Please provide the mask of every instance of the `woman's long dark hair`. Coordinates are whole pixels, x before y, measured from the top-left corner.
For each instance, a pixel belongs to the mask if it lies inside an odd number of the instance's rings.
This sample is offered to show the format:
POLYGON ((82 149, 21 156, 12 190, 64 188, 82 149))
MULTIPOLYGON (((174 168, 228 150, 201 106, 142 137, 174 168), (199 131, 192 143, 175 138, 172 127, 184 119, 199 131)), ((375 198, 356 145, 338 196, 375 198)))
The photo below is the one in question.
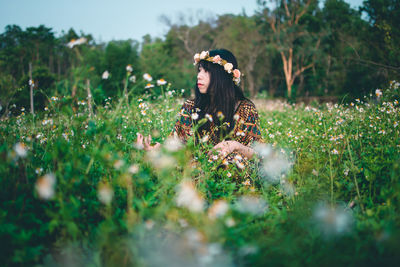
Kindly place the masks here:
MULTIPOLYGON (((220 136, 224 137, 230 132, 231 132, 234 126, 234 122, 233 118, 235 110, 236 103, 241 100, 245 99, 242 91, 240 87, 233 82, 233 74, 230 74, 225 71, 223 66, 205 60, 201 60, 198 65, 198 68, 202 67, 204 70, 210 74, 210 82, 206 93, 204 94, 200 93, 199 89, 196 81, 195 92, 195 107, 200 109, 199 115, 199 119, 204 118, 206 113, 212 115, 215 125, 220 127, 221 123, 217 115, 220 111, 224 116, 222 123, 228 122, 229 126, 224 130, 220 128, 215 133, 219 143, 220 139, 220 136)), ((233 69, 237 69, 238 67, 237 61, 233 54, 229 51, 224 49, 211 50, 208 54, 212 57, 218 55, 228 62, 233 64, 233 69)), ((199 132, 202 136, 203 131, 209 132, 211 123, 208 120, 206 123, 199 127, 199 132)))

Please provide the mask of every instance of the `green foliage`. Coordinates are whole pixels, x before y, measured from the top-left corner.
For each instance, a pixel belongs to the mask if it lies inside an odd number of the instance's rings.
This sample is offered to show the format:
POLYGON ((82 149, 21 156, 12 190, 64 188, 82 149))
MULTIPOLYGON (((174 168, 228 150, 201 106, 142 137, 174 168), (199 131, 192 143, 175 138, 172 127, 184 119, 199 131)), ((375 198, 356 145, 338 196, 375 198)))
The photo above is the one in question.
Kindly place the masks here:
POLYGON ((376 96, 360 99, 344 105, 328 105, 313 107, 281 104, 266 112, 263 106, 258 104, 263 140, 272 145, 259 152, 265 154, 269 161, 256 157, 244 171, 231 163, 224 169, 220 160, 211 160, 207 153, 211 146, 206 143, 197 144, 191 138, 186 145, 173 143, 168 138, 182 102, 168 87, 158 93, 132 97, 134 86, 128 90, 129 102, 124 97, 96 105, 95 115, 90 117, 86 99, 77 96, 80 105, 76 106, 69 96, 51 98, 48 110, 40 112, 36 117, 23 114, 2 120, 0 124, 0 219, 1 257, 3 265, 132 265, 145 266, 168 262, 187 266, 192 264, 261 266, 270 265, 294 266, 303 265, 342 265, 393 264, 399 260, 399 179, 400 175, 399 118, 399 84, 393 81, 387 90, 376 91, 376 96), (259 171, 273 161, 275 167, 282 163, 277 152, 292 160, 290 170, 275 183, 259 171), (162 149, 154 153, 141 150, 134 145, 138 131, 145 135, 152 134, 154 140, 163 143, 162 149))
MULTIPOLYGON (((258 1, 259 7, 255 15, 250 17, 245 14, 236 15, 226 14, 215 18, 186 15, 181 17, 178 22, 172 24, 171 19, 163 17, 169 29, 164 38, 153 38, 147 34, 141 42, 130 40, 122 40, 105 43, 96 43, 90 34, 77 34, 72 28, 57 37, 53 31, 43 25, 23 29, 16 25, 8 25, 0 35, 0 72, 5 75, 11 75, 14 81, 20 81, 27 76, 29 63, 33 64, 33 69, 46 67, 59 83, 67 79, 72 88, 68 88, 70 96, 74 95, 74 87, 80 87, 89 79, 92 87, 96 88, 96 103, 100 103, 102 97, 116 97, 124 92, 126 83, 125 65, 131 64, 137 79, 147 72, 156 79, 164 79, 171 83, 176 91, 183 89, 187 91, 194 86, 193 53, 223 47, 233 51, 237 58, 243 77, 241 85, 247 95, 254 96, 259 92, 266 90, 271 97, 287 97, 290 101, 309 96, 336 96, 347 100, 365 95, 399 77, 400 50, 398 46, 400 35, 398 28, 399 9, 397 0, 366 0, 358 11, 342 0, 327 0, 321 5, 315 0, 277 1, 271 5, 266 5, 267 1, 258 1), (284 57, 288 62, 292 62, 291 76, 284 73, 284 57), (86 42, 72 47, 67 44, 80 38, 85 38, 86 42), (101 79, 102 74, 107 70, 110 74, 109 79, 101 79), (291 50, 294 56, 289 61, 291 50), (278 30, 274 31, 272 25, 278 30), (294 92, 289 94, 289 89, 294 92)), ((144 90, 141 86, 137 93, 141 94, 144 90)), ((53 95, 57 89, 53 84, 53 95)))

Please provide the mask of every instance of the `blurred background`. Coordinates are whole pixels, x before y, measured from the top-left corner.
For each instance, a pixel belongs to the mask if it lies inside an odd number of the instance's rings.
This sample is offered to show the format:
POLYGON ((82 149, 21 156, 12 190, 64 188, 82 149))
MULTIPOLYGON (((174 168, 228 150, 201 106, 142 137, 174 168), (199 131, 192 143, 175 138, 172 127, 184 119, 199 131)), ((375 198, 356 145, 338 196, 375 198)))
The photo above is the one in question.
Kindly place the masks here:
MULTIPOLYGON (((135 75, 140 76, 147 72, 155 79, 165 79, 177 90, 185 89, 188 97, 194 85, 195 71, 192 64, 195 53, 216 48, 225 48, 232 51, 238 59, 240 69, 244 75, 242 85, 247 96, 254 98, 286 98, 292 101, 306 101, 311 98, 323 101, 345 101, 366 95, 388 84, 390 80, 398 79, 400 70, 400 29, 400 5, 398 0, 346 0, 242 1, 139 1, 55 1, 0 0, 0 103, 3 107, 16 104, 16 110, 29 105, 28 93, 30 64, 36 88, 41 90, 42 95, 73 95, 81 80, 89 79, 94 90, 94 100, 98 101, 118 95, 124 86, 125 66, 131 64, 135 75)), ((42 108, 46 98, 37 92, 35 102, 36 108, 42 108)))

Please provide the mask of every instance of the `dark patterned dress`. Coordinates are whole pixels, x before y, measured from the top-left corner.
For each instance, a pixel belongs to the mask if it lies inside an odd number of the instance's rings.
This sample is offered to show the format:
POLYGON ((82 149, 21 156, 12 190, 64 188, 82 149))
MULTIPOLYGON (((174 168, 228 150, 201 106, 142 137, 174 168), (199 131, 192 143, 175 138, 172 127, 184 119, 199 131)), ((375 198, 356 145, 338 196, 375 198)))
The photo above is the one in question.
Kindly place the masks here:
MULTIPOLYGON (((255 142, 262 142, 260 130, 258 113, 254 104, 249 100, 245 99, 238 102, 234 114, 235 125, 230 139, 250 147, 255 142)), ((194 107, 194 100, 186 100, 179 113, 179 116, 175 124, 172 134, 178 137, 182 142, 186 143, 189 138, 193 135, 193 120, 196 119, 196 114, 198 110, 194 107)), ((222 161, 222 165, 225 165, 225 168, 229 168, 231 164, 240 170, 245 170, 248 166, 248 159, 238 152, 233 152, 225 157, 222 161)), ((213 146, 217 145, 218 141, 218 138, 215 133, 215 125, 212 120, 207 140, 213 146)))

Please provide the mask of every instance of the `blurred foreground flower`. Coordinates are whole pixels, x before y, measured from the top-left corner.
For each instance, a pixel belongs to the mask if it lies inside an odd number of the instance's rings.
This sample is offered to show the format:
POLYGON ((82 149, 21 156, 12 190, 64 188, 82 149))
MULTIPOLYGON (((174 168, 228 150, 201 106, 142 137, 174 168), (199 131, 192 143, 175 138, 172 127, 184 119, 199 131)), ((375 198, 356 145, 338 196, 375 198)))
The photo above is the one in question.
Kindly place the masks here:
POLYGON ((280 182, 280 187, 282 192, 287 196, 291 197, 297 194, 295 186, 291 182, 284 178, 282 178, 280 182))
POLYGON ((137 164, 133 164, 128 168, 128 172, 132 174, 135 174, 139 172, 139 166, 137 164))
POLYGON ((74 46, 81 45, 87 42, 87 39, 84 37, 82 37, 78 39, 77 40, 73 39, 68 43, 67 44, 68 47, 72 49, 74 46))
POLYGON ((224 200, 215 200, 213 204, 209 209, 208 212, 208 216, 210 219, 214 219, 222 217, 228 212, 229 208, 229 207, 228 203, 224 200))
POLYGON ((168 137, 164 144, 164 146, 168 151, 173 152, 179 151, 182 147, 183 149, 183 145, 179 138, 172 137, 168 137))
POLYGON ((150 161, 152 163, 153 167, 160 170, 173 168, 175 165, 176 167, 176 162, 175 158, 164 153, 158 149, 154 149, 149 151, 146 153, 146 159, 150 161))
POLYGON ((38 179, 36 183, 35 188, 40 198, 47 200, 53 197, 55 192, 54 188, 56 183, 56 179, 54 174, 46 174, 38 179))
POLYGON ((259 197, 255 196, 244 196, 240 197, 235 206, 238 211, 242 213, 248 213, 256 216, 260 216, 267 212, 268 210, 268 205, 265 200, 259 197))
POLYGON ((197 192, 193 183, 189 181, 182 181, 178 186, 178 190, 177 194, 176 199, 177 206, 184 207, 188 209, 193 212, 199 212, 203 210, 204 206, 204 200, 197 192))
POLYGON ((14 145, 14 150, 18 157, 25 158, 27 155, 27 149, 25 144, 19 142, 14 145))
POLYGON ((152 88, 155 86, 149 83, 147 85, 146 83, 145 89, 152 88))
POLYGON ((279 150, 273 148, 272 145, 266 144, 257 143, 254 145, 254 149, 259 157, 261 161, 260 172, 260 176, 267 182, 272 184, 276 184, 280 183, 281 178, 288 173, 292 165, 291 160, 284 154, 284 150, 279 151, 279 150))
POLYGON ((107 71, 104 71, 102 75, 102 79, 103 79, 107 80, 109 77, 110 73, 106 70, 107 71))
POLYGON ((319 203, 315 208, 313 214, 314 219, 316 224, 323 234, 327 237, 334 235, 338 235, 346 233, 350 231, 352 226, 353 220, 352 214, 347 210, 343 207, 339 206, 331 206, 326 203, 319 203))
POLYGON ((375 92, 375 94, 378 98, 382 96, 382 91, 380 89, 376 89, 375 92))
POLYGON ((108 205, 111 203, 114 193, 111 187, 106 183, 100 183, 98 188, 98 192, 97 193, 99 201, 106 205, 108 205))
POLYGON ((219 243, 207 243, 207 237, 201 232, 192 228, 188 229, 181 234, 159 229, 157 227, 153 227, 150 231, 146 231, 143 235, 138 236, 135 241, 138 246, 137 250, 142 262, 144 266, 186 267, 197 266, 222 266, 226 267, 235 266, 229 252, 228 254, 219 243), (162 242, 160 242, 160 237, 162 237, 162 242))

